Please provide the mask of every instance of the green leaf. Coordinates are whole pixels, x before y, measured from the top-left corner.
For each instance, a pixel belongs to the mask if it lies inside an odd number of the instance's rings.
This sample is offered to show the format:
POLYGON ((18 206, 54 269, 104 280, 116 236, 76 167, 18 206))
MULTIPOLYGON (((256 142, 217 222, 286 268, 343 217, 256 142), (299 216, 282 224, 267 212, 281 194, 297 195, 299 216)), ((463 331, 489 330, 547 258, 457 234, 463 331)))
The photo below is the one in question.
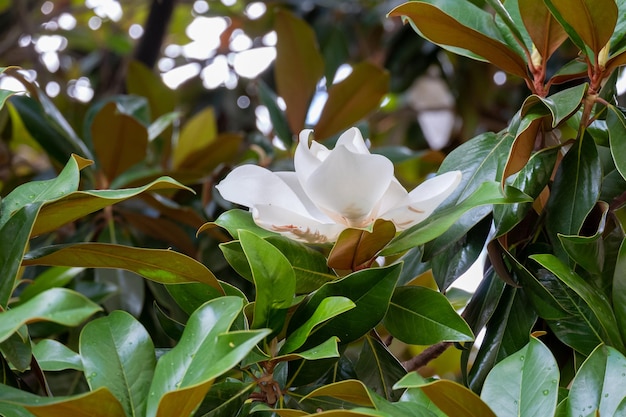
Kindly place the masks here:
MULTIPOLYGON (((8 103, 15 109, 28 132, 47 152, 50 156, 60 164, 64 164, 72 154, 77 154, 89 159, 93 159, 91 152, 73 131, 67 122, 51 102, 49 103, 53 109, 44 109, 43 102, 39 103, 30 97, 16 95, 11 97, 8 103)), ((50 101, 43 94, 38 98, 50 101)))
POLYGON ((603 340, 608 344, 623 349, 623 343, 618 326, 609 301, 604 293, 596 288, 590 283, 586 281, 570 269, 554 256, 549 254, 537 254, 529 257, 553 274, 578 294, 592 311, 602 327, 603 340))
POLYGON ((449 416, 462 417, 497 417, 487 404, 480 399, 476 394, 465 387, 457 383, 450 380, 439 380, 425 384, 420 387, 423 391, 438 408, 449 416))
MULTIPOLYGON (((475 137, 451 151, 441 164, 438 172, 440 173, 458 170, 462 171, 462 179, 456 190, 437 209, 435 213, 441 212, 457 204, 467 198, 486 182, 502 180, 500 175, 503 171, 515 138, 515 134, 505 131, 498 133, 485 133, 475 137)), ((477 223, 491 212, 492 208, 488 206, 474 208, 463 215, 454 226, 450 227, 442 236, 425 246, 424 253, 425 259, 429 259, 436 253, 460 239, 477 223)))
POLYGON ((292 305, 295 294, 295 274, 286 257, 274 246, 249 231, 241 230, 239 236, 242 247, 250 265, 254 280, 256 291, 252 328, 270 328, 276 332, 280 331, 284 325, 287 309, 292 305))
POLYGON ((84 271, 85 268, 61 267, 50 267, 37 276, 34 281, 33 281, 20 292, 18 304, 26 301, 46 290, 57 287, 64 287, 70 282, 79 274, 84 271))
POLYGON ((569 415, 574 416, 581 415, 588 415, 613 416, 623 400, 626 396, 626 386, 623 382, 626 368, 626 358, 615 349, 600 344, 582 365, 575 376, 571 386, 567 404, 569 415))
POLYGON ((102 107, 94 117, 91 127, 91 136, 100 169, 110 182, 132 166, 144 160, 147 151, 148 141, 148 133, 146 128, 135 118, 119 111, 116 102, 109 102, 102 107))
POLYGON ((337 358, 341 355, 338 350, 338 345, 339 339, 336 337, 332 337, 324 342, 316 346, 306 350, 281 355, 274 358, 277 361, 293 361, 299 359, 303 359, 310 361, 333 358, 337 358))
POLYGON ((265 239, 282 252, 291 264, 296 276, 296 294, 307 294, 317 289, 325 283, 336 279, 336 275, 330 273, 327 263, 326 257, 319 251, 304 244, 282 236, 270 236, 265 239))
MULTIPOLYGON (((520 289, 506 286, 500 298, 497 302, 497 307, 487 324, 483 341, 480 345, 468 375, 468 385, 474 392, 479 392, 488 374, 494 365, 520 349, 528 343, 531 331, 537 320, 537 315, 528 299, 520 289)), ((472 351, 466 347, 468 353, 472 351)))
POLYGON ((495 24, 491 15, 469 2, 434 2, 421 1, 417 2, 407 2, 390 11, 389 16, 408 16, 417 32, 432 42, 445 47, 453 47, 452 52, 473 58, 487 61, 501 68, 505 71, 523 78, 528 78, 525 60, 507 45, 500 36, 500 32, 495 24))
POLYGON ((318 83, 324 72, 324 64, 323 59, 319 51, 315 35, 311 27, 303 20, 284 9, 279 9, 275 15, 275 30, 277 35, 275 71, 275 78, 278 95, 283 98, 286 104, 286 115, 291 132, 299 132, 304 127, 310 101, 318 83))
POLYGON ((16 285, 19 273, 21 260, 26 250, 31 232, 42 203, 38 203, 28 204, 17 211, 0 229, 0 278, 0 307, 4 308, 6 307, 16 285))
POLYGON ((86 160, 76 155, 72 155, 62 171, 56 178, 48 180, 28 182, 17 187, 8 195, 3 198, 0 213, 0 228, 6 223, 11 216, 21 208, 29 204, 41 202, 47 202, 57 200, 77 190, 80 179, 80 170, 85 167, 91 164, 91 161, 86 160))
POLYGON ((7 361, 11 363, 18 371, 23 372, 31 365, 32 353, 31 340, 26 326, 22 326, 18 331, 14 333, 7 339, 0 343, 0 352, 3 354, 7 361))
POLYGON ((38 417, 62 417, 66 416, 79 417, 127 417, 121 405, 113 395, 105 388, 103 388, 83 394, 69 397, 40 397, 36 395, 1 384, 0 385, 0 405, 4 403, 20 405, 27 409, 28 411, 38 417))
POLYGON ((529 96, 524 102, 521 109, 521 115, 525 116, 531 112, 535 106, 539 105, 548 111, 551 116, 552 122, 551 126, 555 128, 568 118, 580 107, 583 100, 588 89, 588 84, 584 83, 579 85, 565 89, 547 97, 542 97, 535 95, 529 96))
POLYGON ((307 394, 301 401, 308 398, 323 397, 330 397, 337 398, 350 403, 369 407, 373 406, 373 400, 368 388, 362 381, 351 379, 337 382, 320 387, 307 394))
POLYGON ((558 392, 559 368, 550 350, 542 343, 533 337, 525 347, 504 359, 495 366, 486 378, 481 394, 483 401, 493 410, 498 410, 498 417, 515 417, 520 416, 553 417, 556 409, 558 392))
POLYGON ((284 344, 281 348, 279 354, 283 354, 293 352, 303 345, 310 334, 314 332, 314 328, 321 323, 355 307, 355 304, 349 299, 345 297, 328 297, 320 303, 311 317, 301 326, 289 334, 284 344))
POLYGON ((626 141, 622 139, 626 136, 626 118, 620 109, 612 105, 607 106, 608 112, 606 117, 606 121, 608 129, 611 154, 616 167, 622 177, 626 179, 626 141))
POLYGON ((586 134, 574 144, 563 159, 556 174, 551 190, 551 194, 546 207, 546 226, 556 254, 562 259, 566 259, 567 256, 557 236, 560 233, 566 235, 578 235, 587 216, 596 204, 600 192, 602 173, 597 148, 592 138, 586 134))
POLYGON ((237 239, 239 235, 239 230, 247 230, 252 232, 256 235, 263 238, 271 236, 280 236, 277 233, 269 231, 258 226, 255 224, 250 212, 239 209, 233 209, 223 213, 213 222, 205 223, 198 231, 198 233, 216 225, 226 229, 233 238, 237 239))
MULTIPOLYGON (((384 256, 397 254, 430 241, 444 234, 468 211, 482 205, 519 203, 532 201, 532 199, 518 190, 508 186, 503 192, 499 182, 483 182, 472 195, 455 206, 437 211, 424 221, 404 231, 391 241, 387 247, 380 254, 384 256)), ((478 222, 483 216, 478 219, 473 218, 471 226, 478 222)), ((468 228, 465 223, 462 228, 468 228)))
POLYGON ((60 371, 70 369, 79 371, 83 371, 83 364, 80 355, 76 353, 63 344, 53 339, 43 339, 33 347, 33 355, 37 361, 40 367, 44 371, 60 371))
POLYGON ((154 140, 166 130, 172 126, 175 121, 179 120, 181 115, 179 112, 169 112, 159 117, 152 123, 148 127, 148 141, 150 142, 154 140))
POLYGON ((200 403, 214 379, 228 371, 241 361, 256 344, 270 333, 268 329, 249 331, 227 332, 243 307, 243 301, 240 297, 226 296, 209 301, 202 306, 189 318, 182 337, 176 346, 158 360, 148 398, 146 417, 181 415, 189 415, 200 403))
POLYGON ((615 0, 545 0, 545 2, 551 10, 557 20, 568 25, 564 27, 570 37, 579 46, 577 42, 579 38, 586 45, 590 48, 594 55, 597 55, 610 39, 612 35, 617 21, 618 9, 615 0))
POLYGON ((176 100, 177 92, 172 90, 165 85, 160 77, 157 73, 137 60, 133 60, 128 63, 127 73, 125 78, 126 86, 126 90, 130 93, 141 97, 145 97, 148 101, 152 118, 155 119, 173 111, 176 104, 176 100))
POLYGON ((305 344, 305 349, 309 348, 324 341, 333 336, 338 337, 343 345, 359 338, 368 332, 382 320, 387 309, 394 288, 399 276, 401 265, 397 264, 382 268, 373 268, 356 272, 335 281, 326 283, 300 304, 290 320, 287 334, 291 334, 296 329, 303 325, 314 313, 323 300, 332 296, 340 296, 350 298, 356 307, 320 324, 314 334, 310 336, 305 344))
POLYGON ((396 235, 396 230, 393 222, 381 219, 377 219, 370 230, 348 228, 341 232, 329 255, 328 262, 328 266, 335 269, 355 271, 369 266, 373 261, 378 253, 396 235))
POLYGON ((143 326, 128 313, 114 310, 111 314, 88 323, 82 331, 80 337, 80 353, 85 375, 89 386, 92 391, 105 386, 119 400, 128 416, 144 416, 148 394, 156 363, 154 346, 149 335, 143 326))
POLYGON ((200 282, 210 285, 221 293, 223 293, 221 286, 213 274, 201 263, 183 254, 170 250, 138 248, 112 244, 90 243, 77 243, 79 244, 60 245, 45 247, 27 254, 23 261, 23 266, 36 265, 67 266, 91 268, 108 268, 123 269, 133 272, 153 281, 165 284, 174 284, 196 282, 200 282))
POLYGON ((605 262, 604 249, 604 241, 602 237, 604 226, 605 218, 608 211, 608 204, 601 202, 605 209, 603 213, 602 223, 599 230, 593 236, 568 236, 559 234, 558 237, 565 251, 571 259, 587 271, 595 275, 600 275, 602 271, 605 262))
MULTIPOLYGON (((510 184, 535 200, 549 183, 556 162, 559 148, 549 148, 537 152, 531 156, 527 164, 519 171, 510 184)), ((524 219, 528 211, 532 209, 532 203, 529 202, 511 204, 497 205, 493 207, 494 221, 496 228, 496 236, 502 236, 511 230, 524 219)))
POLYGON ((385 326, 394 337, 408 344, 427 345, 433 344, 443 341, 456 341, 461 342, 474 340, 474 335, 467 324, 454 310, 443 294, 425 287, 408 286, 406 287, 399 287, 395 290, 384 321, 385 326))
POLYGON ((212 385, 209 391, 203 400, 201 405, 195 415, 199 417, 228 417, 236 415, 245 401, 257 385, 254 383, 242 382, 233 378, 227 378, 226 380, 218 382, 212 385))
POLYGON ((105 190, 77 191, 69 194, 58 200, 46 203, 42 208, 33 229, 33 236, 52 231, 67 223, 81 218, 88 214, 95 212, 103 208, 136 196, 145 192, 166 189, 183 189, 191 191, 191 189, 168 177, 161 177, 156 180, 148 184, 141 187, 118 190, 105 190))
POLYGON ((10 310, 6 311, 0 313, 0 341, 4 341, 14 333, 22 326, 26 324, 43 321, 52 322, 66 326, 77 326, 92 315, 101 310, 99 306, 77 292, 62 288, 55 288, 44 292, 34 297, 30 300, 10 310))
POLYGON ((323 140, 352 126, 378 108, 389 87, 389 74, 383 69, 369 62, 365 61, 354 65, 350 74, 346 79, 331 86, 328 90, 328 97, 315 128, 315 140, 323 140))
POLYGON ((623 240, 618 252, 612 284, 612 303, 615 316, 623 339, 626 339, 626 240, 623 240))
POLYGON ((357 378, 371 390, 385 398, 389 401, 397 401, 401 395, 402 391, 393 389, 394 384, 406 375, 406 370, 398 360, 378 338, 369 334, 364 337, 363 346, 355 365, 355 370, 357 378))
POLYGON ((507 257, 518 280, 522 285, 525 293, 540 317, 547 321, 550 328, 561 341, 584 355, 589 355, 594 348, 603 340, 598 331, 602 327, 588 305, 584 303, 577 294, 554 275, 543 269, 538 270, 536 277, 532 274, 516 259, 509 255, 507 257))

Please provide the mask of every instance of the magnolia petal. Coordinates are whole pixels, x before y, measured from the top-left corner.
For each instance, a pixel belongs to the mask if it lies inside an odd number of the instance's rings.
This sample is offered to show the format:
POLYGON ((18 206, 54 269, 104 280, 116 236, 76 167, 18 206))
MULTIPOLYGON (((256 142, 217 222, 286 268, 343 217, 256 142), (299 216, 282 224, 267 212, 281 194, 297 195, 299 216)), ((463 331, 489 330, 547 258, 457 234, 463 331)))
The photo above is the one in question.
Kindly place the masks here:
POLYGON ((382 218, 393 222, 398 230, 404 230, 426 219, 446 198, 452 194, 461 181, 462 175, 460 171, 451 171, 432 178, 424 182, 410 192, 408 196, 409 204, 390 210, 380 216, 382 218))
POLYGON ((310 215, 316 219, 324 223, 334 222, 316 206, 303 189, 295 172, 275 172, 275 174, 289 186, 295 193, 310 215))
POLYGON ((336 146, 337 147, 342 145, 352 152, 364 154, 370 154, 370 152, 366 145, 364 141, 361 133, 359 129, 354 126, 346 131, 341 135, 337 141, 336 146))
POLYGON ((253 218, 256 224, 267 230, 273 231, 290 238, 296 240, 309 243, 323 243, 335 241, 346 226, 332 222, 330 223, 324 223, 313 218, 301 215, 301 214, 282 207, 266 205, 257 205, 252 208, 253 218))
POLYGON ((250 208, 256 205, 261 204, 273 205, 288 208, 294 212, 298 212, 305 216, 309 215, 307 209, 295 191, 275 173, 264 168, 254 165, 243 165, 230 172, 216 187, 224 199, 250 208))
POLYGON ((299 136, 299 143, 296 149, 294 157, 294 162, 295 170, 301 182, 305 182, 310 176, 321 164, 323 160, 325 160, 331 151, 323 145, 313 140, 309 145, 309 139, 313 131, 309 129, 304 129, 299 136))
POLYGON ((343 145, 338 145, 328 157, 303 185, 303 188, 316 205, 337 222, 344 223, 352 227, 363 227, 375 220, 372 213, 381 198, 387 190, 393 178, 393 163, 382 155, 363 154, 351 152, 343 145))
POLYGON ((408 196, 409 195, 405 188, 401 185, 399 181, 394 177, 389 185, 389 186, 380 200, 379 207, 375 210, 377 214, 378 213, 385 213, 397 207, 404 206, 410 204, 408 196))

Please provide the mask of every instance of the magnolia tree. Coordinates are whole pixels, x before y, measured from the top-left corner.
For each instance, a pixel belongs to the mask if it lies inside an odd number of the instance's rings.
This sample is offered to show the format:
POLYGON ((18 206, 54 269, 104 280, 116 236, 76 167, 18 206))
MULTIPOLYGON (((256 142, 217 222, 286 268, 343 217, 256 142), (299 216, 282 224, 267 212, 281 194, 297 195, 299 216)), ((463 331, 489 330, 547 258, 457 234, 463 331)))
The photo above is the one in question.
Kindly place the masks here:
MULTIPOLYGON (((218 132, 210 109, 176 127, 177 113, 152 110, 152 119, 140 110, 149 101, 154 109, 168 91, 157 86, 142 91, 147 97, 119 96, 93 105, 84 117, 85 135, 79 135, 47 96, 15 67, 2 68, 4 76, 19 79, 28 89, 28 97, 0 90, 0 103, 8 110, 14 130, 25 129, 64 166, 54 179, 24 182, 2 198, 0 209, 0 365, 0 416, 192 416, 303 415, 415 417, 428 416, 626 416, 626 251, 623 226, 626 185, 626 116, 615 100, 618 70, 626 61, 626 2, 610 0, 486 0, 483 8, 468 0, 418 1, 391 9, 388 19, 401 19, 419 35, 453 54, 487 62, 524 81, 530 93, 502 131, 482 133, 450 151, 429 178, 409 192, 394 175, 394 163, 353 127, 377 107, 385 92, 386 73, 370 63, 356 63, 349 78, 330 87, 327 103, 313 130, 302 130, 310 99, 322 74, 323 60, 315 48, 315 35, 303 20, 280 8, 270 13, 277 34, 276 91, 263 84, 260 88, 287 157, 273 161, 263 149, 251 164, 250 153, 241 154, 242 136, 218 132), (187 238, 173 223, 183 224, 219 243, 206 263, 195 260, 187 238), (471 295, 450 287, 486 250, 487 255, 480 283, 471 295), (200 192, 221 209, 218 217, 206 224, 195 207, 180 205, 180 195, 200 192), (139 247, 129 238, 137 229, 151 236, 167 235, 178 250, 139 247), (453 351, 456 374, 428 366, 453 351), (551 56, 574 47, 578 56, 556 69, 551 56), (137 296, 152 297, 150 308, 137 310, 137 296), (221 260, 227 262, 232 275, 213 274, 221 260), (133 214, 132 207, 149 207, 150 217, 133 214), (196 134, 210 124, 210 140, 196 134), (291 135, 300 131, 298 142, 291 145, 291 135)), ((128 91, 155 78, 145 67, 130 65, 128 91)))

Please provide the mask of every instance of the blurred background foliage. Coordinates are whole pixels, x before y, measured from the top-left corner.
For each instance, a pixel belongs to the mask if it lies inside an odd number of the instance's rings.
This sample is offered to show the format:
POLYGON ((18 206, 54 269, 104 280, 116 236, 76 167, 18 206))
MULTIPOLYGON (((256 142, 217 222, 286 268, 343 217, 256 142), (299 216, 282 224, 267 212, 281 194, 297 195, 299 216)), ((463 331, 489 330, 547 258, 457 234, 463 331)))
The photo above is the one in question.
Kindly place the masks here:
MULTIPOLYGON (((230 269, 217 245, 229 238, 216 228, 196 236, 198 228, 232 206, 217 195, 212 187, 235 165, 250 161, 274 169, 289 169, 298 132, 305 127, 315 128, 316 138, 331 144, 337 133, 355 124, 371 139, 372 151, 385 154, 396 163, 396 176, 410 189, 436 170, 448 152, 479 133, 503 129, 529 93, 524 82, 491 66, 451 54, 419 37, 399 20, 385 15, 402 1, 305 0, 267 2, 232 0, 145 0, 0 0, 0 67, 20 66, 19 76, 0 75, 1 89, 26 90, 19 77, 39 85, 27 95, 14 94, 0 114, 0 196, 5 196, 17 186, 29 181, 54 177, 73 152, 96 162, 84 169, 82 190, 139 186, 166 174, 194 189, 195 195, 183 190, 158 196, 144 194, 31 241, 31 245, 88 241, 174 249, 202 261, 220 279, 252 292, 251 286, 230 269)), ((142 319, 158 346, 163 346, 177 339, 187 315, 163 286, 144 280, 128 271, 69 269, 50 273, 70 278, 84 292, 101 296, 109 310, 121 308, 142 319)), ((458 357, 442 357, 431 365, 430 372, 451 376, 458 372, 458 357)), ((565 44, 549 62, 557 69, 575 57, 578 50, 565 44)), ((419 351, 420 347, 398 347, 400 358, 407 359, 419 351)), ((43 270, 29 267, 23 279, 37 277, 43 270)), ((422 285, 432 285, 431 274, 421 277, 422 285)))

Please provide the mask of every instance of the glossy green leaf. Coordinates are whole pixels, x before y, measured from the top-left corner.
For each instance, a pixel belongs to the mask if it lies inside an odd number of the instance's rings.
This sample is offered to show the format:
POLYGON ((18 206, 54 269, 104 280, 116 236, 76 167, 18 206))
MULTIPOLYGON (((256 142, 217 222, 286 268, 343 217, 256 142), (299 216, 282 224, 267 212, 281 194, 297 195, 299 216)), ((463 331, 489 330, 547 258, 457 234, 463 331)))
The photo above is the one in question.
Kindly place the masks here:
POLYGON ((78 275, 86 269, 84 268, 74 267, 50 267, 37 276, 35 280, 33 281, 20 292, 19 303, 27 301, 36 295, 51 288, 60 287, 64 287, 78 275))
POLYGON ((626 241, 623 240, 616 258, 616 262, 612 285, 612 300, 613 310, 623 339, 626 339, 626 241))
POLYGON ((5 90, 0 90, 0 109, 2 109, 3 108, 5 103, 9 97, 10 97, 16 93, 15 91, 5 90))
POLYGON ((530 36, 523 29, 524 24, 520 13, 518 0, 508 0, 504 3, 497 0, 486 0, 486 4, 490 6, 495 11, 494 21, 505 43, 519 55, 524 56, 526 51, 532 51, 532 42, 530 36))
POLYGON ((323 59, 319 51, 315 35, 311 27, 303 20, 284 9, 280 9, 275 15, 275 30, 277 35, 275 73, 275 77, 278 95, 283 98, 286 104, 286 114, 291 132, 298 132, 304 128, 306 115, 308 111, 309 105, 317 84, 323 75, 324 69, 323 59))
POLYGON ((437 44, 461 49, 454 49, 453 52, 474 58, 481 58, 501 68, 505 71, 523 78, 527 78, 527 71, 524 59, 503 42, 493 21, 491 15, 468 2, 440 2, 432 3, 419 1, 405 3, 390 11, 389 16, 407 16, 412 22, 417 31, 428 40, 437 44), (463 49, 472 53, 470 54, 463 53, 463 49))
POLYGON ((425 384, 420 387, 432 402, 440 409, 449 416, 462 417, 496 417, 496 415, 486 403, 482 401, 478 395, 461 385, 450 380, 438 380, 425 384))
POLYGON ((144 305, 145 297, 145 280, 139 275, 124 269, 102 268, 97 268, 93 271, 94 277, 94 281, 98 283, 114 289, 111 295, 104 300, 102 304, 107 311, 119 310, 123 310, 136 317, 140 317, 144 305))
POLYGON ((556 409, 558 393, 559 368, 551 352, 545 345, 535 338, 531 338, 529 343, 522 349, 510 355, 496 365, 486 378, 481 394, 482 400, 493 410, 497 410, 498 417, 515 417, 520 416, 553 417, 556 409))
POLYGON ((109 102, 101 108, 95 116, 91 128, 91 136, 95 152, 98 160, 99 168, 110 181, 134 165, 142 161, 146 156, 148 141, 148 133, 146 128, 135 118, 119 111, 116 102, 109 102))
POLYGON ((41 397, 22 391, 20 391, 0 384, 0 403, 4 402, 21 405, 31 413, 37 417, 126 417, 123 409, 119 403, 111 393, 107 389, 102 389, 71 397, 41 397))
POLYGON ((107 316, 100 318, 87 324, 80 334, 80 354, 87 381, 92 391, 102 387, 107 387, 122 405, 128 416, 145 416, 146 404, 156 362, 154 346, 148 333, 143 326, 128 313, 121 311, 114 311, 107 316))
POLYGON ((241 244, 250 265, 254 280, 256 291, 252 328, 270 328, 276 332, 282 329, 287 309, 292 305, 295 294, 295 274, 286 257, 274 246, 249 231, 241 230, 239 234, 241 244))
POLYGON ((626 396, 626 386, 623 382, 626 370, 626 358, 615 349, 600 344, 582 365, 576 374, 570 388, 570 392, 567 403, 569 415, 573 416, 597 413, 601 416, 613 416, 623 400, 626 396))
POLYGON ((474 340, 474 335, 467 324, 454 310, 443 294, 425 287, 408 286, 406 287, 399 287, 395 290, 384 321, 385 326, 394 337, 408 344, 427 345, 433 344, 443 341, 456 341, 461 342, 474 340))
POLYGON ((362 381, 351 379, 337 382, 323 386, 314 390, 302 399, 326 396, 340 399, 356 405, 369 406, 373 406, 373 400, 367 386, 362 381))
POLYGON ((626 142, 624 138, 626 134, 626 118, 620 109, 614 106, 610 105, 606 107, 608 110, 606 120, 609 136, 611 153, 615 166, 622 177, 626 179, 626 142))
POLYGON ((551 190, 551 194, 546 207, 546 226, 556 254, 564 260, 567 256, 558 239, 557 234, 578 235, 587 216, 597 202, 601 186, 602 173, 597 148, 592 138, 586 134, 574 144, 563 159, 556 174, 551 190))
POLYGON ((5 403, 0 402, 0 416, 7 417, 34 417, 34 415, 28 411, 23 407, 18 405, 5 403))
POLYGON ((0 342, 0 351, 11 365, 20 372, 25 372, 31 364, 32 354, 31 340, 26 326, 22 326, 18 331, 14 333, 8 338, 2 342, 0 342))
POLYGON ((269 231, 258 226, 255 224, 250 212, 239 209, 233 209, 221 214, 215 221, 204 224, 198 231, 198 233, 216 225, 226 229, 233 238, 237 239, 238 237, 239 230, 247 230, 262 238, 272 236, 278 236, 277 233, 269 231))
POLYGON ((319 304, 311 317, 301 326, 290 333, 286 339, 285 343, 281 348, 279 354, 283 354, 293 352, 303 345, 316 326, 355 307, 355 304, 349 299, 345 297, 339 297, 333 296, 325 299, 319 304))
MULTIPOLYGON (((8 104, 14 108, 30 135, 48 152, 50 156, 60 164, 64 164, 72 154, 77 154, 89 159, 93 159, 91 152, 79 138, 78 138, 56 107, 54 115, 48 114, 43 105, 31 97, 15 95, 9 99, 8 104), (60 121, 53 118, 58 116, 65 126, 61 126, 60 121)), ((41 95, 40 98, 46 97, 41 95)))
POLYGON ((542 97, 535 95, 529 96, 524 102, 521 109, 522 117, 530 114, 534 106, 540 105, 549 112, 552 120, 551 125, 554 129, 575 112, 580 107, 583 100, 588 89, 588 84, 584 83, 576 86, 565 89, 547 97, 542 97))
POLYGON ((358 359, 355 364, 355 370, 357 378, 371 390, 389 401, 398 401, 403 391, 393 389, 394 384, 406 375, 406 370, 398 360, 378 338, 369 334, 364 337, 363 346, 359 354, 358 359))
POLYGON ((525 346, 529 340, 530 334, 537 320, 537 315, 525 295, 520 289, 506 286, 498 302, 492 317, 486 325, 484 338, 479 347, 467 377, 469 386, 474 392, 479 392, 488 374, 496 363, 501 361, 525 346))
POLYGON ((299 352, 295 352, 277 356, 274 359, 278 361, 293 361, 299 359, 304 359, 308 361, 313 361, 332 358, 338 358, 340 355, 338 348, 339 339, 336 337, 332 337, 324 342, 314 347, 299 352))
POLYGON ((214 379, 228 371, 241 361, 256 344, 271 332, 267 329, 250 331, 227 332, 243 307, 243 300, 238 297, 226 296, 207 302, 189 318, 182 337, 177 345, 158 360, 148 398, 146 416, 151 417, 157 416, 188 415, 199 405, 214 379))
MULTIPOLYGON (((179 307, 188 314, 190 315, 199 307, 206 302, 224 295, 224 294, 212 286, 202 283, 188 283, 186 284, 169 285, 165 287, 175 300, 179 307)), ((224 286, 221 288, 229 288, 222 282, 219 283, 224 286)), ((226 295, 235 295, 228 293, 225 289, 226 295)))
POLYGON ((578 294, 593 312, 602 327, 605 342, 617 348, 621 348, 623 344, 614 314, 609 301, 604 293, 596 288, 590 283, 586 281, 570 269, 554 256, 549 254, 540 254, 529 257, 548 270, 578 294))
POLYGON ((369 266, 373 261, 378 253, 396 235, 396 230, 393 222, 381 219, 378 219, 372 226, 372 230, 365 230, 348 228, 341 232, 330 253, 328 259, 328 266, 335 269, 355 271, 369 266))
POLYGON ((552 12, 557 20, 567 23, 577 36, 573 35, 566 26, 565 28, 572 40, 576 43, 578 36, 591 50, 596 56, 612 37, 617 20, 618 10, 615 0, 545 0, 545 2, 552 10, 552 12))
POLYGON ((63 169, 56 178, 48 180, 36 181, 28 182, 17 187, 8 195, 3 198, 0 213, 0 228, 6 223, 11 216, 21 208, 28 204, 46 202, 57 200, 77 190, 80 179, 80 170, 85 167, 90 165, 91 161, 86 160, 76 155, 72 155, 63 169))
POLYGON ((58 371, 70 369, 81 371, 83 371, 83 364, 80 355, 76 353, 63 344, 53 339, 43 339, 33 347, 33 355, 37 361, 40 367, 44 371, 58 371))
POLYGON ((155 139, 171 126, 174 122, 178 120, 181 116, 179 112, 170 112, 165 114, 164 114, 158 118, 152 123, 148 127, 148 140, 152 141, 155 139))
MULTIPOLYGON (((537 152, 531 156, 529 161, 518 173, 513 179, 510 185, 520 190, 532 198, 537 198, 549 182, 556 162, 559 148, 549 148, 537 152)), ((499 205, 494 206, 493 210, 494 216, 494 222, 496 226, 496 236, 501 236, 508 232, 520 222, 532 208, 532 202, 499 205)))
MULTIPOLYGON (((446 233, 466 212, 479 206, 495 204, 508 204, 528 202, 533 200, 518 190, 508 186, 503 192, 498 182, 484 182, 472 195, 455 206, 437 211, 426 220, 404 231, 391 241, 387 247, 380 254, 384 256, 397 254, 430 241, 446 233)), ((479 218, 471 220, 472 226, 480 220, 483 216, 479 218)), ((464 223, 461 227, 465 228, 468 226, 464 223)))
POLYGON ((119 190, 107 190, 77 191, 69 194, 58 200, 48 203, 42 207, 32 232, 34 236, 55 230, 64 224, 78 219, 103 208, 136 196, 145 192, 166 189, 183 189, 191 191, 192 190, 168 177, 160 177, 160 178, 146 185, 141 187, 119 190))
POLYGON ((330 272, 328 267, 326 258, 323 253, 302 243, 290 239, 282 236, 270 236, 265 239, 279 250, 290 262, 295 273, 296 279, 296 294, 307 294, 319 288, 325 283, 336 279, 336 275, 330 272))
POLYGON ((362 62, 353 66, 352 71, 346 79, 331 86, 328 90, 328 98, 323 108, 318 122, 315 127, 315 140, 323 140, 350 127, 378 108, 389 87, 389 74, 383 69, 369 62, 362 62))
MULTIPOLYGON (((436 210, 435 215, 454 206, 475 192, 486 182, 501 181, 499 174, 503 171, 515 138, 511 132, 503 131, 497 134, 491 133, 485 133, 475 137, 451 151, 443 161, 438 172, 442 173, 457 170, 462 172, 461 182, 454 192, 436 210)), ((429 259, 436 253, 460 239, 476 224, 491 212, 491 206, 476 207, 466 213, 437 239, 424 247, 424 258, 429 259)))
POLYGON ((233 378, 227 378, 226 380, 218 382, 212 385, 209 391, 203 400, 201 405, 195 415, 199 417, 228 417, 236 415, 255 387, 255 383, 242 382, 233 378))
MULTIPOLYGON (((571 259, 587 271, 593 274, 597 275, 601 274, 605 260, 604 251, 604 242, 602 238, 602 234, 603 230, 599 230, 593 236, 575 236, 557 235, 565 251, 571 259)), ((605 204, 607 211, 609 206, 605 204)), ((602 229, 605 228, 602 224, 602 229)), ((606 210, 604 216, 606 216, 606 210)))
POLYGON ((567 39, 567 34, 552 15, 543 0, 521 0, 519 4, 520 13, 525 27, 538 51, 543 59, 543 66, 557 48, 567 39))
POLYGON ((315 333, 308 338, 304 348, 309 348, 324 341, 333 336, 337 336, 343 345, 357 339, 365 334, 381 321, 384 316, 401 269, 400 263, 388 267, 367 269, 353 273, 343 278, 325 284, 299 305, 289 323, 288 334, 304 324, 314 313, 317 308, 326 297, 337 296, 346 297, 353 301, 356 307, 319 325, 315 333))
POLYGON ((201 263, 183 254, 171 250, 138 248, 120 245, 96 243, 80 243, 74 244, 45 247, 27 254, 23 261, 23 265, 43 265, 66 266, 93 268, 110 268, 123 269, 133 272, 153 281, 165 284, 200 282, 210 285, 219 291, 223 291, 215 276, 201 263))
POLYGON ((41 207, 42 203, 38 203, 28 204, 17 211, 0 229, 0 277, 0 307, 5 308, 8 302, 11 297, 18 278, 21 260, 27 248, 30 235, 37 216, 41 207))
POLYGON ((603 339, 599 332, 601 325, 591 310, 577 294, 554 275, 543 269, 538 270, 536 277, 513 257, 508 257, 517 278, 522 285, 525 293, 540 317, 544 318, 557 337, 563 342, 582 354, 588 355, 603 339))
POLYGON ((77 326, 92 315, 101 310, 99 306, 80 294, 71 290, 60 288, 54 288, 40 294, 28 301, 10 310, 6 311, 0 313, 0 341, 4 341, 21 327, 26 324, 43 321, 51 322, 67 326, 77 326))

